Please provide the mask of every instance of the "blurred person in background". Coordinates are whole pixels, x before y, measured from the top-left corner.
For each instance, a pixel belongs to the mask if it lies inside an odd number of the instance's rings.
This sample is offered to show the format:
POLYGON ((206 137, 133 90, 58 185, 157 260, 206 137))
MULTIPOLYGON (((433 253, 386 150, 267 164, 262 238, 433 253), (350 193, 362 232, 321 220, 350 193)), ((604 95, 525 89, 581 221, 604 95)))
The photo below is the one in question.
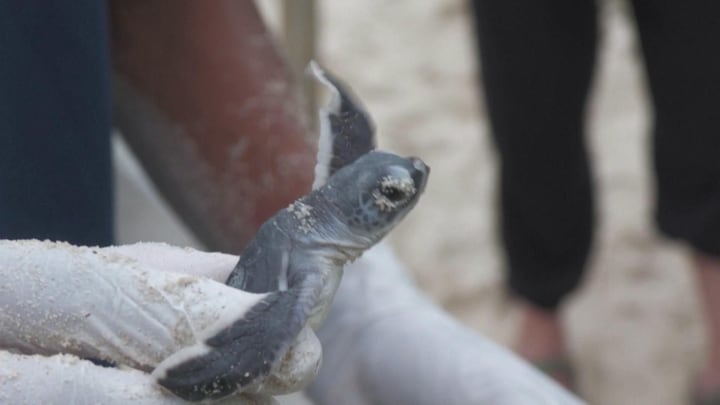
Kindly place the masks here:
MULTIPOLYGON (((510 1, 472 0, 485 96, 493 135, 500 159, 500 228, 508 272, 508 287, 525 304, 515 351, 562 380, 571 378, 564 335, 558 311, 565 298, 577 288, 585 270, 594 227, 593 182, 584 136, 584 117, 594 67, 598 34, 596 1, 590 0, 510 1)), ((655 217, 660 233, 690 245, 708 328, 709 350, 705 369, 699 376, 696 388, 700 396, 715 396, 720 402, 720 165, 717 159, 720 148, 720 79, 720 54, 716 51, 720 30, 720 3, 705 1, 672 2, 632 0, 632 6, 642 48, 653 110, 653 151, 656 195, 655 217)))

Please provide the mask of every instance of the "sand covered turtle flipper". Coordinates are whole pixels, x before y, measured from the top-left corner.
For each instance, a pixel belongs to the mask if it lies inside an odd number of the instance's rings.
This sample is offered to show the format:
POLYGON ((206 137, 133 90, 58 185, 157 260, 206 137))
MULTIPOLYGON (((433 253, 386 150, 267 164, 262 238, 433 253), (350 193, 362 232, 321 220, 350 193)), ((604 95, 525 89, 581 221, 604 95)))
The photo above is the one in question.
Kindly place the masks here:
POLYGON ((331 95, 328 105, 320 108, 319 115, 320 138, 318 144, 317 164, 315 170, 315 180, 312 188, 316 189, 326 183, 327 179, 339 169, 351 163, 361 156, 376 148, 375 127, 369 115, 362 104, 353 94, 350 88, 330 73, 319 66, 316 62, 312 60, 308 67, 308 72, 329 90, 331 95))
POLYGON ((242 319, 229 320, 217 326, 217 331, 213 333, 201 343, 181 350, 164 360, 153 373, 159 384, 185 400, 194 401, 220 398, 243 390, 254 383, 263 381, 284 357, 296 337, 300 333, 317 302, 322 285, 313 272, 302 272, 287 290, 270 293, 248 311, 242 319))

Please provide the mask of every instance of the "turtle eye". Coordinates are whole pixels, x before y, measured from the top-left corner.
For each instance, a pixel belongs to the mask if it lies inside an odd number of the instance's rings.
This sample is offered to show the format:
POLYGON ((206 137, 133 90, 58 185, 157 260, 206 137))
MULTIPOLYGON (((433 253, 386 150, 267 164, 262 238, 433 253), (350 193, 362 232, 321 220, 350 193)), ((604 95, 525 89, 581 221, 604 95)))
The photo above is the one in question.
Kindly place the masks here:
POLYGON ((386 176, 381 179, 377 187, 372 193, 376 203, 381 211, 391 211, 402 206, 409 201, 415 192, 414 182, 407 172, 405 171, 400 173, 407 176, 386 176))
POLYGON ((380 190, 382 195, 392 202, 397 202, 402 200, 406 198, 405 193, 401 190, 393 185, 383 185, 380 190))

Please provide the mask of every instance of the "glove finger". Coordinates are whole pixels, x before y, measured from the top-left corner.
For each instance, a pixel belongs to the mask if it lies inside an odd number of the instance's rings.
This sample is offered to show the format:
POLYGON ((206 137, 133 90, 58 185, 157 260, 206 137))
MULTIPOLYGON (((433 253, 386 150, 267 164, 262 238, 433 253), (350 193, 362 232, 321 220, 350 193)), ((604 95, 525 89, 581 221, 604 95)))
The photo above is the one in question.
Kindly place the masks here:
MULTIPOLYGON (((203 276, 211 278, 217 281, 224 282, 238 261, 238 256, 219 253, 208 253, 189 248, 182 248, 162 243, 137 243, 130 245, 115 246, 103 249, 104 252, 110 252, 132 258, 145 265, 164 271, 203 276)), ((312 328, 306 327, 300 333, 277 368, 273 370, 268 378, 253 386, 248 387, 246 392, 260 392, 271 395, 281 395, 301 390, 307 386, 316 375, 322 359, 322 349, 319 341, 312 328)), ((170 357, 177 358, 185 358, 190 353, 202 352, 202 344, 187 347, 175 353, 170 357)), ((168 357, 162 363, 173 362, 168 357)), ((154 373, 162 373, 156 369, 154 373)))
MULTIPOLYGON (((71 355, 56 355, 51 357, 18 355, 0 351, 0 402, 7 403, 50 404, 54 403, 77 404, 156 404, 165 405, 186 403, 180 399, 160 389, 149 375, 133 369, 105 368, 71 355)), ((248 405, 277 403, 271 397, 242 395, 233 396, 217 402, 217 404, 239 404, 248 405)))
POLYGON ((1 241, 0 246, 0 313, 0 349, 11 348, 27 354, 71 353, 84 358, 98 358, 146 371, 152 370, 160 361, 184 347, 203 341, 208 329, 216 330, 242 317, 245 312, 265 295, 244 292, 207 279, 174 273, 155 271, 132 259, 99 249, 36 241, 1 241))
POLYGON ((190 248, 183 248, 162 243, 148 242, 109 247, 101 249, 103 252, 112 253, 136 260, 141 265, 163 271, 206 277, 224 284, 238 261, 238 256, 215 252, 209 253, 190 248))

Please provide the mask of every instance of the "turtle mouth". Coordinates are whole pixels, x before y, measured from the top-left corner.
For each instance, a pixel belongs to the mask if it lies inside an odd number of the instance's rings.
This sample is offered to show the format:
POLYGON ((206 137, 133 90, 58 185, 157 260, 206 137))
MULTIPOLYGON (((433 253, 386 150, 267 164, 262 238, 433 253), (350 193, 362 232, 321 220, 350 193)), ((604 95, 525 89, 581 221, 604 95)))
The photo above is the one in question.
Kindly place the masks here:
POLYGON ((423 192, 425 188, 430 171, 430 167, 426 164, 420 159, 416 157, 410 157, 408 158, 412 165, 411 177, 412 177, 416 190, 418 190, 418 194, 423 192))

